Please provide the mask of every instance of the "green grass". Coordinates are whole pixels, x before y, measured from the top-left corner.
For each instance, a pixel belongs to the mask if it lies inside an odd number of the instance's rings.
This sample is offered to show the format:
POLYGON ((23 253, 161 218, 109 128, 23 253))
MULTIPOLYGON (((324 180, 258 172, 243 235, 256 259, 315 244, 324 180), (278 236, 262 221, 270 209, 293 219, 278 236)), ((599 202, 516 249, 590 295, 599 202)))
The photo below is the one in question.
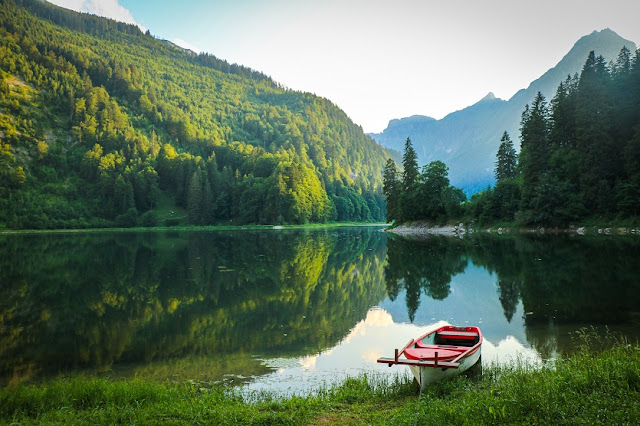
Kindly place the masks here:
POLYGON ((85 424, 126 423, 149 424, 192 424, 196 423, 233 424, 416 424, 424 425, 461 424, 636 424, 640 421, 640 346, 615 341, 610 349, 597 354, 584 347, 575 355, 538 367, 522 365, 486 368, 479 379, 462 377, 432 385, 419 395, 415 384, 405 379, 391 379, 364 375, 321 390, 315 394, 281 397, 267 393, 244 395, 236 388, 196 383, 171 384, 137 380, 121 381, 79 377, 55 380, 45 385, 24 385, 0 390, 0 423, 78 423, 85 424))
POLYGON ((161 226, 168 221, 173 221, 180 225, 188 224, 187 213, 186 209, 181 207, 176 204, 174 198, 164 192, 160 192, 160 194, 157 207, 154 210, 158 218, 158 222, 161 226))

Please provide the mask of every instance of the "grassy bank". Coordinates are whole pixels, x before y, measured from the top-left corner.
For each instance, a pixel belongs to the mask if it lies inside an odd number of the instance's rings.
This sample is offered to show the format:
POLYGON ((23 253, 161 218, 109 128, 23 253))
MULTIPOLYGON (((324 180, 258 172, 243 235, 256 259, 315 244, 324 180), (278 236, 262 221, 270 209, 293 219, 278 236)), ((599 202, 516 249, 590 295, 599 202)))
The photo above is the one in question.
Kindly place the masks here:
POLYGON ((484 424, 507 423, 538 424, 564 423, 577 424, 637 424, 640 420, 640 346, 617 343, 610 349, 598 354, 583 350, 573 356, 539 368, 520 366, 485 368, 481 379, 460 378, 435 384, 418 396, 416 385, 408 381, 362 376, 321 391, 316 395, 297 396, 282 398, 266 394, 244 396, 236 389, 199 383, 165 384, 133 380, 124 382, 84 378, 60 379, 43 386, 22 386, 0 390, 0 423, 128 423, 155 424, 159 423, 270 424, 464 424, 484 424))

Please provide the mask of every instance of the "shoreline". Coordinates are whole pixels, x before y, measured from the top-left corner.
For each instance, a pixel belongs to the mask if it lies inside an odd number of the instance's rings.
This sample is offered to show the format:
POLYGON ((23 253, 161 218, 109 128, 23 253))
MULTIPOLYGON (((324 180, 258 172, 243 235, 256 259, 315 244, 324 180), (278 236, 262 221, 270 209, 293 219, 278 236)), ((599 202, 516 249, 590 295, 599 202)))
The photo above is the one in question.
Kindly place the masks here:
POLYGON ((190 231, 218 231, 251 230, 270 230, 317 229, 347 227, 388 227, 389 224, 382 223, 364 222, 360 223, 354 222, 333 222, 331 223, 295 224, 287 225, 217 225, 197 226, 191 225, 167 227, 165 226, 149 227, 113 228, 70 228, 48 229, 0 229, 0 235, 35 234, 60 233, 60 234, 87 233, 133 232, 190 231))
POLYGON ((567 228, 548 227, 526 228, 513 227, 509 226, 499 227, 478 228, 472 225, 461 223, 454 225, 450 224, 446 225, 433 225, 428 222, 422 222, 418 221, 398 225, 398 226, 384 229, 384 231, 401 236, 425 236, 434 235, 463 237, 463 235, 475 233, 520 234, 550 234, 555 235, 559 234, 580 235, 609 235, 620 236, 629 235, 640 236, 640 227, 625 227, 619 226, 615 227, 583 226, 571 226, 567 228))
POLYGON ((635 424, 640 415, 638 364, 640 360, 640 348, 623 340, 614 341, 605 351, 592 352, 585 345, 576 354, 534 367, 518 363, 505 367, 488 367, 477 377, 461 376, 429 385, 421 394, 411 379, 384 379, 374 376, 362 375, 333 384, 317 394, 304 394, 282 397, 266 392, 244 396, 236 389, 209 383, 192 381, 181 383, 147 381, 138 379, 123 381, 81 377, 59 378, 43 385, 22 385, 0 389, 0 423, 23 424, 65 424, 70 423, 107 424, 128 423, 157 424, 161 423, 268 424, 465 424, 471 419, 478 424, 512 423, 523 424, 551 424, 558 419, 579 419, 586 424, 601 423, 603 418, 613 424, 635 424), (592 374, 600 370, 607 374, 592 374))

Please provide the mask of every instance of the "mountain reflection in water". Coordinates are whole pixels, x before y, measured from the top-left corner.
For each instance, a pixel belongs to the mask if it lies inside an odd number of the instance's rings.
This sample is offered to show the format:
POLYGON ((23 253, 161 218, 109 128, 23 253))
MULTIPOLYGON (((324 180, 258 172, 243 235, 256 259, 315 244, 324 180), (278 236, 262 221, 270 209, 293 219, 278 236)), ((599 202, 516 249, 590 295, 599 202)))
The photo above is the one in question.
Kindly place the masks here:
POLYGON ((538 361, 574 349, 569 333, 585 326, 605 327, 636 340, 640 291, 636 267, 640 252, 640 243, 636 238, 598 237, 472 235, 462 239, 439 237, 416 240, 388 236, 375 226, 305 230, 262 230, 0 235, 0 281, 4 295, 0 301, 0 370, 3 385, 42 380, 61 374, 81 373, 175 381, 189 380, 241 382, 250 390, 267 389, 285 392, 304 390, 365 371, 405 375, 401 370, 376 364, 374 360, 444 322, 459 325, 478 324, 484 332, 483 362, 538 361))

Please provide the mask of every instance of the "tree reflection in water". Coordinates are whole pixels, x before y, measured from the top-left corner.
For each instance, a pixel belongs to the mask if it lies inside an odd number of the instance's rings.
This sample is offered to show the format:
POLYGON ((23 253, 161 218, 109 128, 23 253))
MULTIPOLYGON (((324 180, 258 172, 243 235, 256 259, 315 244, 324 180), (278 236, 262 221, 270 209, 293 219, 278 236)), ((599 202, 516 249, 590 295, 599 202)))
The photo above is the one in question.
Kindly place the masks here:
POLYGON ((389 239, 385 276, 388 294, 393 301, 402 290, 406 291, 406 303, 409 319, 413 322, 420 303, 420 296, 424 295, 433 300, 442 300, 448 297, 452 278, 465 272, 469 264, 484 268, 496 277, 497 294, 507 322, 512 322, 518 304, 522 302, 526 315, 524 320, 530 344, 539 349, 543 355, 560 350, 557 335, 585 325, 598 325, 627 324, 637 321, 637 305, 640 300, 640 283, 636 260, 640 258, 640 241, 634 237, 596 237, 525 235, 482 235, 477 234, 459 238, 433 236, 417 238, 393 237, 389 239))
POLYGON ((264 369, 254 355, 275 353, 281 356, 308 355, 333 346, 384 297, 383 267, 386 237, 376 229, 359 228, 350 230, 189 232, 90 233, 69 235, 53 234, 0 236, 0 280, 4 294, 0 302, 0 369, 5 383, 81 369, 104 371, 127 370, 130 375, 149 370, 148 365, 154 363, 162 370, 173 364, 186 379, 195 377, 218 381, 225 373, 224 364, 243 375, 262 374, 264 369), (202 366, 211 369, 210 357, 215 357, 220 371, 202 371, 202 366), (195 359, 193 366, 176 360, 195 359))
POLYGON ((482 309, 503 312, 506 325, 519 330, 522 337, 544 357, 565 349, 566 340, 561 337, 583 325, 617 325, 636 329, 640 284, 637 269, 640 247, 638 238, 519 235, 472 235, 464 238, 432 237, 420 240, 385 236, 378 228, 365 228, 295 231, 154 232, 0 235, 0 381, 5 384, 81 370, 158 378, 218 380, 230 372, 247 377, 268 371, 256 357, 305 357, 336 346, 364 318, 371 307, 386 302, 385 291, 413 322, 425 301, 453 301, 452 289, 466 290, 451 281, 473 269, 493 282, 471 288, 464 303, 484 303, 477 298, 492 299, 482 309))

